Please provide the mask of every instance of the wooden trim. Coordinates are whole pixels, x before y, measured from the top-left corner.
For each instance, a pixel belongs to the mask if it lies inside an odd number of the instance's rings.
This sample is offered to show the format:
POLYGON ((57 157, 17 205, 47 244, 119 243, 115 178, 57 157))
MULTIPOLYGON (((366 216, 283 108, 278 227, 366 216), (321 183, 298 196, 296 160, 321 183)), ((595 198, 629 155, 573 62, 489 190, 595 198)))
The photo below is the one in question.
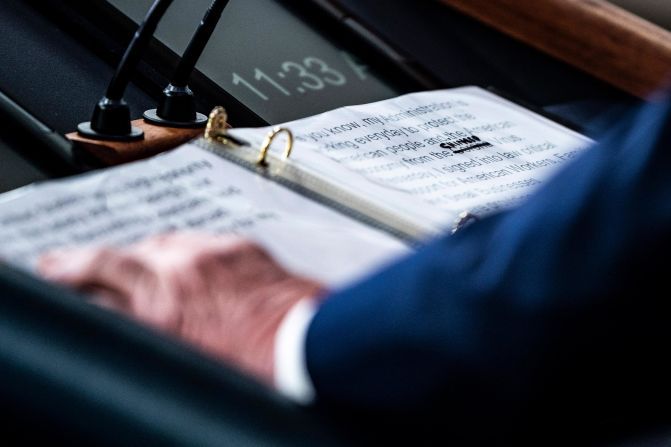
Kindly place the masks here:
POLYGON ((633 95, 645 98, 668 84, 671 79, 671 33, 605 0, 439 0, 444 3, 525 43, 574 66, 633 95))
POLYGON ((204 129, 182 129, 156 126, 146 123, 142 118, 132 122, 133 126, 141 128, 145 134, 145 139, 134 142, 119 142, 95 140, 83 137, 76 132, 68 133, 66 137, 75 143, 78 148, 86 151, 105 165, 116 165, 149 157, 176 147, 204 134, 204 129))

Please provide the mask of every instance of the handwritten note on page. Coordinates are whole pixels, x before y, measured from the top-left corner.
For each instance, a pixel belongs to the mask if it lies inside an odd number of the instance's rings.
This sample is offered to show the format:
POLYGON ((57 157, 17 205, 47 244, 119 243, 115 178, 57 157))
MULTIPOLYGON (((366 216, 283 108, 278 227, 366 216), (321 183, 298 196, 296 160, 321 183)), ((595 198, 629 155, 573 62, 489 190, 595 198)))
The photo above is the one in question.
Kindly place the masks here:
POLYGON ((405 245, 385 233, 368 227, 202 149, 187 144, 178 150, 147 160, 83 176, 26 187, 0 196, 0 259, 28 269, 33 269, 40 254, 50 249, 87 245, 121 245, 133 242, 151 234, 187 229, 221 233, 236 233, 261 243, 287 268, 334 286, 349 282, 407 251, 405 245))

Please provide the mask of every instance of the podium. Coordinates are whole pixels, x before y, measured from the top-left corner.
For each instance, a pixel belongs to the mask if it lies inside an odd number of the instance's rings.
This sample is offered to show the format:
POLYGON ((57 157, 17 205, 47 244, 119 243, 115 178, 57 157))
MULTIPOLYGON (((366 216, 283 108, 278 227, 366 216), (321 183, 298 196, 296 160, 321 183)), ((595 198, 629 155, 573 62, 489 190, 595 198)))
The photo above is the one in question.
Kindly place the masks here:
MULTIPOLYGON (((70 444, 123 445, 129 444, 258 445, 353 445, 359 440, 357 430, 334 423, 320 414, 304 411, 233 370, 142 327, 87 305, 84 298, 4 266, 0 268, 0 397, 12 413, 10 422, 23 440, 57 439, 70 444)), ((667 35, 644 24, 629 22, 612 23, 649 43, 651 52, 657 42, 659 55, 653 75, 627 79, 581 68, 550 41, 543 47, 531 28, 515 35, 508 26, 520 27, 522 23, 508 20, 517 6, 534 2, 442 0, 451 7, 435 2, 387 2, 346 0, 345 4, 384 36, 398 35, 399 15, 408 31, 424 29, 410 40, 397 39, 397 45, 412 55, 448 87, 470 82, 497 87, 534 108, 551 111, 564 104, 579 104, 586 99, 603 107, 631 105, 650 92, 670 59, 667 35), (437 58, 438 47, 448 56, 437 58)), ((67 29, 59 17, 44 15, 43 1, 5 0, 0 7, 0 25, 7 35, 0 42, 0 56, 6 69, 0 70, 0 90, 50 128, 61 134, 71 132, 90 112, 113 72, 115 54, 100 48, 121 49, 125 37, 101 33, 89 42, 80 37, 87 24, 79 17, 69 17, 70 23, 80 23, 82 29, 67 29)), ((23 182, 72 174, 83 169, 74 159, 46 163, 48 147, 35 151, 14 135, 18 129, 0 125, 0 161, 11 164, 14 173, 26 168, 23 182)), ((147 65, 128 89, 127 98, 135 117, 153 106, 166 79, 147 65)), ((207 99, 200 106, 208 107, 221 98, 207 99)), ((257 124, 241 116, 237 125, 257 124)), ((592 2, 556 0, 578 6, 592 2)), ((511 17, 530 20, 528 16, 515 14, 511 17)), ((84 169, 98 169, 102 166, 87 165, 84 169)), ((10 187, 22 184, 19 178, 10 187)))

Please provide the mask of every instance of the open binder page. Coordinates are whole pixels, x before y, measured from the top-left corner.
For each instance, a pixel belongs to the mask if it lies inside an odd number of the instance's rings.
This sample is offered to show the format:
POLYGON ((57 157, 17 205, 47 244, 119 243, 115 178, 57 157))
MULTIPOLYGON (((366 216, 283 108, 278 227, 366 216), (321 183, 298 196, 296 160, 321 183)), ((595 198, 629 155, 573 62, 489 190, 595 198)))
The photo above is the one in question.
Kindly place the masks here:
MULTIPOLYGON (((311 117, 282 124, 293 132, 296 140, 289 164, 314 174, 378 205, 393 209, 399 214, 443 229, 452 224, 460 212, 468 211, 476 215, 484 215, 514 205, 527 196, 561 166, 591 144, 591 140, 552 121, 478 87, 461 88, 414 93, 374 103, 341 108, 311 117)), ((230 130, 232 135, 250 142, 253 147, 259 146, 270 128, 230 130)))
POLYGON ((151 159, 74 178, 30 186, 0 196, 0 258, 12 264, 33 270, 40 254, 50 249, 87 245, 122 245, 138 240, 148 235, 182 229, 189 229, 219 233, 236 233, 261 243, 288 269, 335 286, 351 281, 407 251, 407 247, 391 236, 362 224, 252 172, 192 145, 186 145, 174 151, 151 159))

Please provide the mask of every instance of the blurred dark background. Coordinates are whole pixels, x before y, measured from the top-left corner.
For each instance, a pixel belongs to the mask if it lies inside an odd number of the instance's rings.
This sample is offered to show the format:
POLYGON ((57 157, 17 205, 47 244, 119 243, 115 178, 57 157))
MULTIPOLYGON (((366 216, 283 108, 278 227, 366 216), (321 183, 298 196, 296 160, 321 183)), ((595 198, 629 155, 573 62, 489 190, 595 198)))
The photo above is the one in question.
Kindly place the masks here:
MULTIPOLYGON (((80 298, 0 265, 0 393, 5 415, 1 425, 27 441, 51 439, 56 443, 110 445, 192 444, 197 445, 325 445, 330 442, 349 445, 358 437, 343 426, 335 427, 316 415, 309 415, 254 383, 220 365, 216 365, 177 344, 84 305, 80 298)), ((129 2, 136 12, 127 18, 104 1, 4 0, 0 3, 0 59, 0 92, 8 98, 0 112, 0 192, 39 181, 85 170, 72 153, 65 157, 47 141, 35 137, 35 126, 26 126, 22 113, 27 112, 37 123, 61 135, 74 130, 79 122, 89 120, 95 102, 101 97, 142 12, 143 2, 129 2)), ((342 4, 371 32, 384 39, 429 77, 436 88, 475 85, 491 88, 529 107, 595 137, 636 100, 572 68, 432 1, 342 0, 342 4)), ((395 66, 394 62, 360 42, 311 2, 262 0, 247 3, 247 8, 260 7, 258 17, 263 17, 264 1, 284 10, 296 25, 269 30, 277 39, 265 41, 252 34, 239 42, 239 52, 274 51, 275 46, 293 42, 286 51, 300 52, 302 43, 295 40, 295 34, 320 36, 318 45, 349 51, 368 64, 378 81, 388 86, 390 95, 427 87, 395 66)), ((135 117, 154 106, 175 64, 175 51, 181 52, 180 39, 167 26, 159 30, 164 42, 155 42, 124 95, 135 117)), ((207 76, 206 58, 191 85, 199 96, 199 110, 206 113, 214 104, 225 104, 235 126, 253 126, 268 122, 268 113, 230 92, 230 87, 207 76)), ((618 441, 610 439, 606 446, 669 445, 655 430, 618 441)), ((191 2, 176 2, 172 7, 172 29, 192 30, 195 24, 180 8, 193 8, 191 2)), ((208 50, 213 54, 228 43, 214 41, 208 50)), ((232 23, 234 33, 245 33, 246 23, 232 23)), ((335 106, 326 100, 314 102, 325 110, 335 106)), ((233 5, 249 0, 232 0, 233 5)))

